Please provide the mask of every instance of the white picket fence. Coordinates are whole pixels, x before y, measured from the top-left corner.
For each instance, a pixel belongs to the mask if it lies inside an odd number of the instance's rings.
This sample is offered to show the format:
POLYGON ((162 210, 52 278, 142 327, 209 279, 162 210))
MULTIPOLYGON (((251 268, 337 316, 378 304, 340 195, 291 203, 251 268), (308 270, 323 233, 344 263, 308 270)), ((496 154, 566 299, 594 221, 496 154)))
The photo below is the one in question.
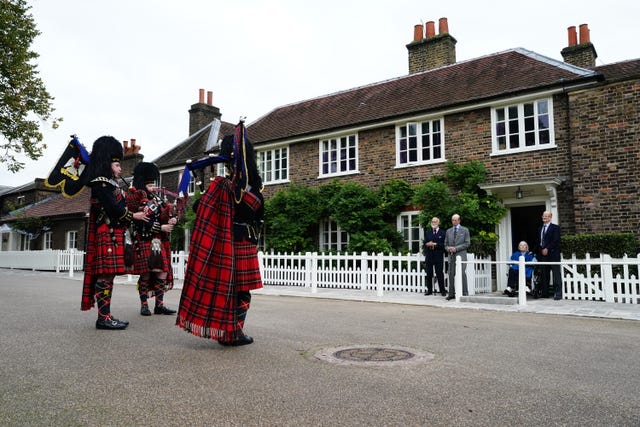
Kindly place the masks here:
MULTIPOLYGON (((393 291, 423 293, 426 289, 426 279, 423 267, 423 256, 416 255, 370 254, 363 252, 359 254, 322 254, 315 252, 288 254, 259 252, 263 283, 267 285, 310 287, 312 292, 316 292, 318 288, 362 290, 375 290, 380 297, 386 291, 393 291)), ((468 283, 475 284, 469 288, 470 294, 491 292, 492 286, 490 260, 476 260, 473 254, 469 254, 469 261, 475 263, 475 268, 467 269, 468 283)), ((445 276, 445 283, 449 280, 445 276)))
POLYGON ((0 268, 7 268, 54 271, 58 272, 65 271, 83 270, 84 266, 84 251, 72 250, 48 250, 26 251, 0 251, 0 268))
MULTIPOLYGON (((358 254, 321 254, 314 252, 291 254, 258 252, 264 285, 304 287, 309 288, 312 293, 318 289, 373 290, 380 296, 389 291, 420 293, 426 291, 426 280, 422 262, 424 257, 417 255, 369 254, 365 252, 358 254)), ((608 255, 591 256, 587 254, 585 259, 570 258, 561 260, 563 275, 563 295, 565 299, 599 301, 633 304, 640 304, 640 281, 637 274, 640 269, 640 254, 615 260, 608 255)), ((68 271, 70 276, 83 269, 84 252, 75 250, 46 250, 42 251, 0 251, 0 268, 8 268, 56 271, 68 271)), ((470 295, 491 293, 494 289, 491 265, 509 262, 478 258, 469 253, 469 259, 461 265, 466 269, 470 295)), ((172 253, 172 266, 175 280, 184 279, 188 255, 181 251, 172 253)), ((449 279, 445 272, 445 283, 449 279)))

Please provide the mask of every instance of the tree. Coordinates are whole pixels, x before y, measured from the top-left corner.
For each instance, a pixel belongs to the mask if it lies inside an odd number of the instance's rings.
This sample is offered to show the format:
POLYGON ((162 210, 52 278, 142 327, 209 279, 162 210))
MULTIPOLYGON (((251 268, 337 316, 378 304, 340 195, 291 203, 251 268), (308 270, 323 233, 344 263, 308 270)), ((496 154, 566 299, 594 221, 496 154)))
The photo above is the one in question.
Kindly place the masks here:
MULTIPOLYGON (((19 161, 16 155, 22 153, 32 160, 36 160, 41 157, 47 145, 42 143, 43 136, 40 130, 40 121, 44 122, 50 120, 55 110, 52 103, 54 98, 47 91, 42 80, 38 76, 37 66, 34 62, 40 55, 30 50, 34 38, 40 34, 36 27, 25 0, 0 0, 0 45, 2 53, 0 57, 0 130, 2 137, 0 144, 0 163, 5 163, 8 170, 15 173, 23 169, 24 163, 19 161)), ((53 118, 52 127, 56 129, 61 118, 53 118)))
POLYGON ((455 212, 462 217, 464 224, 471 230, 471 245, 470 252, 484 256, 493 253, 498 237, 494 231, 507 211, 496 196, 488 194, 478 186, 486 180, 486 168, 481 162, 474 160, 465 164, 457 164, 451 160, 447 162, 444 176, 435 176, 426 181, 415 189, 413 204, 423 207, 419 217, 420 224, 428 224, 433 216, 440 217, 442 227, 447 227, 450 218, 455 212))

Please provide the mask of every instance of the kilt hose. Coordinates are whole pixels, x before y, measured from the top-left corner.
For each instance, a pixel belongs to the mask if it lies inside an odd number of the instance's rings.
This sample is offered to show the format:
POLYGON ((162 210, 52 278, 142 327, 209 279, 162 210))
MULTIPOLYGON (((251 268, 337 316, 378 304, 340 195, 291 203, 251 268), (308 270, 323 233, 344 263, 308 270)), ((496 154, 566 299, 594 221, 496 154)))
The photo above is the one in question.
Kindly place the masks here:
POLYGON ((176 322, 177 326, 196 336, 221 341, 232 341, 243 336, 242 327, 247 310, 238 310, 239 306, 248 309, 248 299, 245 295, 240 303, 238 295, 262 287, 256 245, 249 242, 234 242, 232 231, 232 221, 234 204, 231 184, 226 178, 216 177, 201 198, 198 206, 182 293, 176 322))

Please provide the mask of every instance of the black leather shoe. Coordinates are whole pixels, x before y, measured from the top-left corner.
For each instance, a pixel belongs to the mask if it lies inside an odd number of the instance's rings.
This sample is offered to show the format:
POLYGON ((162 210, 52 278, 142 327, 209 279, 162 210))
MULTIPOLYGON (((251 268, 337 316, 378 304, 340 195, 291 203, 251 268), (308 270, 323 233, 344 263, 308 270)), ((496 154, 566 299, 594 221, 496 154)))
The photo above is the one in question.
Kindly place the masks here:
POLYGON ((118 322, 125 324, 127 326, 129 325, 129 321, 116 319, 115 317, 111 316, 111 319, 118 322))
POLYGON ((143 316, 151 316, 152 314, 147 304, 143 304, 142 306, 141 304, 140 314, 143 316))
POLYGON ((433 295, 433 292, 429 290, 424 293, 425 296, 432 295, 433 295))
POLYGON ((125 329, 129 325, 111 317, 110 318, 100 319, 96 319, 96 329, 107 330, 121 330, 125 329))
POLYGON ((562 297, 560 296, 554 296, 554 300, 562 300, 562 297))
POLYGON ((250 344, 254 342, 253 338, 247 335, 242 335, 242 336, 233 341, 219 341, 219 344, 223 346, 241 346, 250 344))
POLYGON ((154 309, 154 314, 160 314, 171 315, 176 313, 176 310, 170 309, 163 305, 156 305, 154 309))
POLYGON ((445 292, 441 292, 441 296, 446 297, 447 295, 447 293, 445 292))
POLYGON ((452 295, 446 297, 446 299, 447 301, 455 299, 455 296, 450 296, 452 295))

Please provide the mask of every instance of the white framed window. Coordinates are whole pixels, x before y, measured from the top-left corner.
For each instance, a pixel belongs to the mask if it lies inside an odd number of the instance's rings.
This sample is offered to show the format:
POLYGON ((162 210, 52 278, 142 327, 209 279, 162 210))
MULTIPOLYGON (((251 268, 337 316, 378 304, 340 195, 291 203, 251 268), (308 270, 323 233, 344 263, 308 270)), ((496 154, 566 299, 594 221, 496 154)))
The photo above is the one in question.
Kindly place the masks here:
POLYGON ((407 248, 413 253, 416 254, 421 252, 421 244, 423 237, 423 230, 419 223, 419 211, 409 211, 403 212, 397 217, 397 230, 402 236, 407 248))
POLYGON ((196 188, 197 183, 196 185, 197 180, 195 174, 192 174, 189 182, 188 189, 188 194, 191 196, 195 194, 196 188))
POLYGON ((261 175, 264 184, 270 184, 287 182, 289 178, 288 173, 288 147, 282 147, 274 149, 258 152, 258 165, 261 175))
POLYGON ((65 248, 68 249, 77 249, 78 247, 78 242, 77 238, 78 236, 78 232, 76 231, 68 231, 66 235, 66 243, 65 248))
POLYGON ((340 251, 345 250, 349 242, 349 236, 347 232, 341 229, 335 221, 329 219, 325 219, 320 222, 320 251, 340 251))
POLYGON ((320 177, 348 174, 358 172, 358 139, 356 134, 326 139, 320 141, 319 155, 320 169, 320 177))
POLYGON ((45 232, 43 235, 43 241, 42 248, 43 250, 47 250, 52 249, 52 232, 45 232))
POLYGON ((493 154, 498 154, 527 151, 555 147, 553 124, 552 98, 546 98, 528 102, 492 108, 492 128, 493 154))
POLYGON ((444 118, 416 122, 412 122, 397 126, 396 131, 396 162, 397 166, 417 165, 444 161, 444 155, 445 151, 444 142, 444 118))
POLYGON ((31 240, 27 234, 21 234, 21 250, 23 251, 27 251, 31 250, 31 240))

